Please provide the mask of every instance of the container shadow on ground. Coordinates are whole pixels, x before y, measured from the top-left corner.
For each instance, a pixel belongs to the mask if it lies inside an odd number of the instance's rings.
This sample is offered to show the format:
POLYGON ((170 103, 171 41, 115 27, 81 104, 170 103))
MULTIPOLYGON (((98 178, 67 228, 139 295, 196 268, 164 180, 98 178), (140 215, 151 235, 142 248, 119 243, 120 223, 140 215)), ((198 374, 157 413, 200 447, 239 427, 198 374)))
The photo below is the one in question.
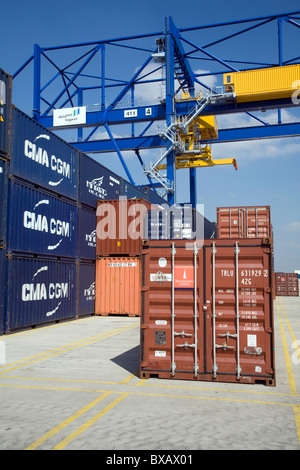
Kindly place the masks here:
POLYGON ((140 350, 140 346, 138 345, 133 348, 111 359, 111 361, 126 370, 131 374, 133 374, 139 377, 139 370, 140 350))

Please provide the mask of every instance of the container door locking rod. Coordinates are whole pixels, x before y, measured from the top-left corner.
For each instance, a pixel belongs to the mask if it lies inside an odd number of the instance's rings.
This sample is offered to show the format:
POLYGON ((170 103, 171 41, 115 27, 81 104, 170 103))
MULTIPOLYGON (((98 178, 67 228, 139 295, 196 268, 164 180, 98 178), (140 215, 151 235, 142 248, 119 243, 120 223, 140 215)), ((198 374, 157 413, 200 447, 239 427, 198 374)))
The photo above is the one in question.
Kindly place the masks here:
POLYGON ((195 343, 194 358, 194 376, 197 377, 197 375, 199 367, 197 360, 198 348, 197 325, 198 314, 197 313, 197 257, 198 253, 197 242, 194 242, 194 248, 193 252, 194 256, 194 339, 195 343))
POLYGON ((239 263, 239 257, 240 249, 237 241, 235 245, 236 268, 236 336, 237 342, 236 346, 237 354, 237 366, 236 370, 237 374, 237 378, 240 379, 241 368, 240 365, 240 353, 239 349, 240 349, 239 341, 240 337, 239 330, 239 321, 240 317, 239 312, 239 275, 238 271, 239 263))
POLYGON ((175 254, 176 254, 175 243, 172 243, 171 253, 172 261, 172 283, 171 304, 171 325, 172 331, 171 333, 172 337, 171 354, 171 375, 174 376, 175 374, 176 364, 174 358, 174 347, 175 337, 174 326, 175 318, 174 293, 175 295, 174 286, 174 274, 175 254))
POLYGON ((215 307, 215 256, 217 251, 216 249, 215 242, 213 242, 212 251, 212 309, 213 331, 213 374, 215 379, 217 375, 217 369, 218 369, 216 361, 216 329, 215 320, 216 316, 215 307))

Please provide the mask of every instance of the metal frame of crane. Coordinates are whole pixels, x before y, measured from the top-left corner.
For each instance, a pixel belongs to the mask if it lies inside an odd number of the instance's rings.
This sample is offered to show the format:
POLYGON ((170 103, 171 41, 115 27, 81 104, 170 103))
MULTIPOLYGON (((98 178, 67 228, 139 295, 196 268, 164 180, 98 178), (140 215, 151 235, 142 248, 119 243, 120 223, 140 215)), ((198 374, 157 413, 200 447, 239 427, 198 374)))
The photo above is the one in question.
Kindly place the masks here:
MULTIPOLYGON (((213 92, 203 81, 207 76, 216 77, 231 72, 246 71, 255 68, 280 67, 300 63, 300 58, 295 51, 295 56, 283 57, 283 50, 292 55, 291 47, 283 49, 283 28, 292 28, 297 33, 300 28, 300 11, 177 29, 171 17, 165 17, 165 30, 146 34, 90 42, 49 47, 35 45, 33 54, 13 75, 15 86, 24 69, 33 63, 33 117, 45 127, 53 129, 53 111, 61 108, 85 106, 88 93, 96 93, 100 102, 96 109, 87 108, 86 121, 73 127, 77 130, 77 140, 71 144, 87 154, 116 153, 130 182, 136 184, 123 153, 133 149, 151 188, 164 188, 170 203, 175 202, 176 168, 188 167, 190 180, 190 203, 195 206, 197 197, 196 168, 225 163, 214 159, 204 149, 195 155, 183 155, 181 141, 184 128, 179 122, 188 126, 198 118, 233 113, 245 113, 257 122, 256 126, 219 129, 217 139, 208 135, 199 141, 205 146, 212 142, 223 142, 253 139, 295 136, 300 136, 300 122, 281 123, 281 108, 295 107, 299 104, 286 97, 237 102, 233 93, 213 92), (269 25, 276 25, 277 60, 270 63, 269 54, 265 60, 249 60, 245 57, 229 59, 221 57, 213 51, 215 46, 222 44, 226 53, 233 49, 232 42, 252 33, 270 35, 269 25), (138 62, 132 65, 136 71, 131 78, 122 79, 108 76, 106 66, 108 54, 121 47, 125 54, 139 52, 138 62), (145 105, 137 105, 135 97, 137 86, 161 83, 163 92, 158 102, 150 102, 145 105), (187 36, 196 32, 200 34, 216 31, 216 39, 200 46, 187 36), (147 149, 161 149, 154 165, 146 166, 140 153, 147 149), (273 125, 254 113, 271 109, 278 109, 278 122, 273 125), (111 128, 116 125, 131 126, 131 136, 116 136, 111 128), (210 72, 194 73, 191 62, 209 64, 210 72), (208 91, 207 96, 196 96, 195 86, 201 86, 208 91), (154 124, 163 121, 164 128, 151 133, 154 124), (158 168, 165 161, 166 175, 160 175, 158 168), (99 54, 101 69, 100 73, 91 65, 95 62, 99 67, 99 54), (97 133, 101 128, 107 137, 98 138, 97 133), (147 56, 140 66, 140 54, 147 56), (179 90, 184 93, 183 98, 177 99, 179 90), (149 71, 148 67, 152 62, 156 66, 149 71), (231 49, 224 46, 230 41, 231 49), (155 75, 161 70, 161 78, 155 75), (138 130, 138 125, 145 127, 138 130), (128 97, 130 102, 124 102, 128 97)), ((70 126, 61 125, 54 130, 69 130, 70 126)))

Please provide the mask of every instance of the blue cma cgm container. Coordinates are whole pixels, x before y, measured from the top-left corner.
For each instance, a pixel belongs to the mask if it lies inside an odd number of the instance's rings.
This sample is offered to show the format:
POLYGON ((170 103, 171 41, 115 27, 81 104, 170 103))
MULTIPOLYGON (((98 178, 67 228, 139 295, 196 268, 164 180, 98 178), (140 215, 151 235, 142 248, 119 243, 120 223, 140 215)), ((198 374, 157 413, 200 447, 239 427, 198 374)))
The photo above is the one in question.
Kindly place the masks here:
POLYGON ((76 205, 47 193, 15 180, 9 180, 8 197, 8 222, 7 245, 8 251, 22 253, 28 253, 40 255, 46 255, 54 257, 77 258, 78 222, 78 210, 76 205))
POLYGON ((5 246, 6 242, 6 234, 7 214, 7 182, 8 162, 0 158, 0 246, 5 246))
POLYGON ((79 259, 84 260, 96 260, 96 211, 93 209, 82 207, 78 207, 78 220, 79 218, 78 227, 79 232, 78 245, 78 255, 79 259))
POLYGON ((96 209, 97 205, 97 200, 116 199, 119 197, 121 189, 121 178, 85 154, 81 153, 80 155, 79 174, 79 202, 92 208, 96 209))
POLYGON ((0 68, 0 156, 9 157, 10 147, 11 121, 11 108, 12 86, 12 77, 5 72, 0 68))
POLYGON ((79 316, 91 314, 95 312, 95 263, 80 263, 78 267, 78 278, 79 276, 78 285, 78 314, 79 316))
POLYGON ((38 259, 23 257, 11 257, 7 261, 7 277, 5 311, 5 331, 8 332, 18 329, 76 317, 76 263, 72 262, 43 259, 38 259))
POLYGON ((78 200, 79 151, 42 126, 24 113, 13 106, 12 107, 12 132, 11 155, 11 165, 10 170, 11 174, 47 189, 55 193, 74 200, 78 200))
POLYGON ((1 333, 2 335, 5 330, 4 311, 4 306, 5 294, 4 296, 5 288, 5 260, 6 262, 5 254, 5 250, 0 248, 0 294, 1 292, 0 299, 0 335, 1 333))
POLYGON ((122 180, 121 191, 121 195, 127 197, 127 199, 139 199, 144 198, 142 199, 147 199, 147 195, 146 192, 145 192, 140 189, 135 187, 135 186, 123 179, 122 180))

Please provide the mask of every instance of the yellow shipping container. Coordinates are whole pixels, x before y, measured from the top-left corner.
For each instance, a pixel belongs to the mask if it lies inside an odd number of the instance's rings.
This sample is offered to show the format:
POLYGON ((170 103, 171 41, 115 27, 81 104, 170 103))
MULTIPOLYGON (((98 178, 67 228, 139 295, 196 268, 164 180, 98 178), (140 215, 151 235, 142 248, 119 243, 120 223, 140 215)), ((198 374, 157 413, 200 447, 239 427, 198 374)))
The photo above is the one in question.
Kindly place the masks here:
POLYGON ((268 68, 237 72, 231 72, 223 75, 223 81, 226 92, 235 92, 237 102, 244 102, 287 98, 291 97, 295 90, 300 87, 300 65, 294 65, 268 68))

